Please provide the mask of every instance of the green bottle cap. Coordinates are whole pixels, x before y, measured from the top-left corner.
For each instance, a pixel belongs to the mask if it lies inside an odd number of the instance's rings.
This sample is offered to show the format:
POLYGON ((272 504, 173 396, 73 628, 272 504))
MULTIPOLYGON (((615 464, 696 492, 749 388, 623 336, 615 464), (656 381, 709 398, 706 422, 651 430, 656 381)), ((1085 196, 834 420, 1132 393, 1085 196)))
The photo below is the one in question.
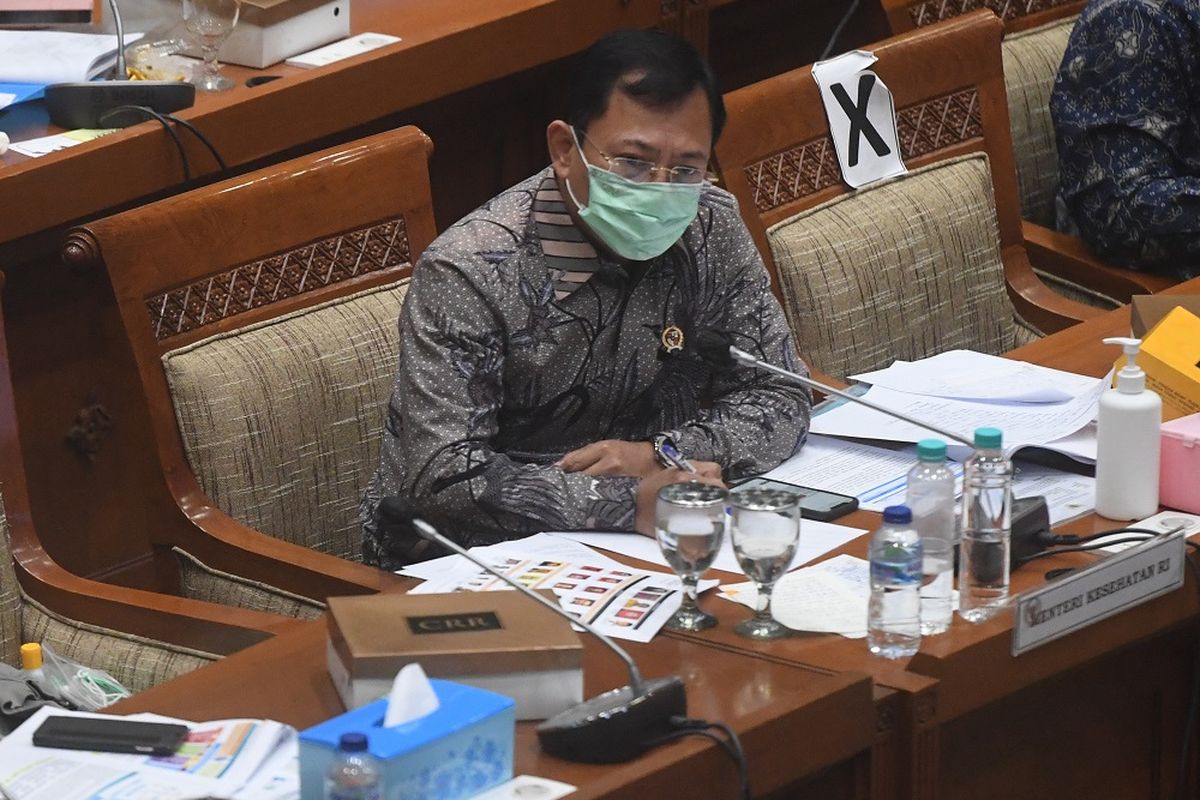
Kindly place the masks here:
POLYGON ((1001 447, 1002 443, 1002 433, 1000 429, 992 427, 984 427, 976 429, 974 437, 974 444, 976 448, 996 449, 1001 447))
POLYGON ((946 444, 941 439, 922 439, 917 444, 917 452, 919 461, 938 462, 945 461, 947 450, 946 444))

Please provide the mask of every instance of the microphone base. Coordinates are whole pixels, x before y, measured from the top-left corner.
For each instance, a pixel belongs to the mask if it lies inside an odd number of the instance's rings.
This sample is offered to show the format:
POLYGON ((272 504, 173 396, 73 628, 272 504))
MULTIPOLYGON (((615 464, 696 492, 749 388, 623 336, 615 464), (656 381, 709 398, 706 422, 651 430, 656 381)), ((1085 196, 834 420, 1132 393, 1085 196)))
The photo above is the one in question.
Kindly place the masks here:
POLYGON ((585 763, 616 763, 631 760, 649 749, 652 741, 672 731, 671 717, 686 716, 687 704, 685 686, 679 676, 646 680, 644 692, 636 696, 630 686, 609 691, 590 699, 547 720, 538 726, 537 733, 542 749, 547 753, 566 760, 585 763))
POLYGON ((101 123, 101 117, 114 108, 125 105, 145 106, 161 113, 169 113, 194 106, 196 89, 193 84, 177 81, 155 81, 111 80, 53 84, 45 88, 45 99, 51 123, 66 129, 124 127, 144 121, 146 117, 135 112, 121 112, 106 118, 101 123))

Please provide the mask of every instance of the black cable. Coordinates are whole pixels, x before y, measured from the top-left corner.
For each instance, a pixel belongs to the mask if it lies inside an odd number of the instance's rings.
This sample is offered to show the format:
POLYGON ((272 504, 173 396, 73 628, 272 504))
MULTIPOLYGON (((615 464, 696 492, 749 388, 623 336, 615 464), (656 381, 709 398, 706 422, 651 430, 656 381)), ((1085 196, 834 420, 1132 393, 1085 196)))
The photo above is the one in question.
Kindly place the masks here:
POLYGON ((99 124, 104 125, 104 120, 113 114, 119 112, 135 111, 158 121, 163 128, 171 137, 179 154, 181 163, 184 173, 184 183, 189 182, 191 178, 190 164, 180 139, 166 118, 161 114, 146 106, 134 105, 121 105, 112 108, 100 115, 98 119, 99 124))
POLYGON ((1013 567, 1018 568, 1034 560, 1063 553, 1092 551, 1117 544, 1146 541, 1156 534, 1149 536, 1133 536, 1118 538, 1110 541, 1074 546, 1060 547, 1056 549, 1045 550, 1020 559, 1013 567))
POLYGON ((670 721, 676 730, 649 742, 652 747, 691 736, 701 736, 715 742, 735 763, 738 769, 741 800, 750 800, 751 796, 749 781, 748 766, 740 740, 735 732, 727 724, 679 716, 674 716, 670 721), (724 733, 724 738, 713 732, 714 727, 724 733))
POLYGON ((825 60, 833 50, 839 38, 860 4, 860 0, 853 0, 850 5, 847 11, 839 21, 817 61, 825 60))
POLYGON ((229 167, 218 151, 206 136, 199 131, 196 127, 186 120, 177 117, 169 113, 163 113, 164 117, 188 129, 207 148, 218 164, 222 172, 227 171, 229 167))
POLYGON ((1044 531, 1040 533, 1049 535, 1039 535, 1038 542, 1046 546, 1069 545, 1082 544, 1113 535, 1129 533, 1148 534, 1154 536, 1164 535, 1173 531, 1165 531, 1133 527, 1124 527, 1101 532, 1086 536, 1064 535, 1056 535, 1049 531, 1044 531))

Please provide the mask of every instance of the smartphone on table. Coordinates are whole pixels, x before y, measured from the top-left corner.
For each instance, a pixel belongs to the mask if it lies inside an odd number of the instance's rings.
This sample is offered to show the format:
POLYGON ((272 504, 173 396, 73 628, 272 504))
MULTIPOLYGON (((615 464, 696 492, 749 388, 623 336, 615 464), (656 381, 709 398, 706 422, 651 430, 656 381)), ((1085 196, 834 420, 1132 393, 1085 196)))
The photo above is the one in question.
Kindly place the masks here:
POLYGON ((801 496, 800 510, 803 518, 821 521, 831 521, 858 509, 858 501, 856 497, 804 487, 764 478, 752 478, 733 487, 731 491, 735 493, 752 489, 772 489, 793 493, 801 496))
POLYGON ((129 753, 149 755, 170 755, 176 751, 188 733, 188 728, 180 724, 139 721, 116 718, 99 718, 53 715, 47 717, 33 734, 32 739, 34 746, 74 749, 104 752, 129 753))

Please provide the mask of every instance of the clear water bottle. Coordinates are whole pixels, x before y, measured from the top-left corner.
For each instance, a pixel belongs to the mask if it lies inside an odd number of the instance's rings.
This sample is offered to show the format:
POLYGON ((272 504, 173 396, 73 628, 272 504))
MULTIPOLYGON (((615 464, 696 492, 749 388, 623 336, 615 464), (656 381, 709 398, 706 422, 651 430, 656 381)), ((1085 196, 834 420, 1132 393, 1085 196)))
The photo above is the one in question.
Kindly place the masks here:
POLYGON ((340 737, 338 752, 326 773, 325 790, 325 800, 383 800, 382 772, 378 762, 368 751, 368 739, 363 733, 345 733, 340 737))
POLYGON ((911 656, 918 651, 921 639, 919 590, 922 576, 922 550, 920 537, 912 525, 912 513, 906 505, 888 506, 884 512, 884 524, 875 532, 870 545, 870 578, 871 592, 868 614, 868 648, 872 654, 894 659, 911 656))
POLYGON ((934 635, 946 632, 952 619, 953 567, 953 548, 956 543, 955 513, 955 476, 946 464, 946 444, 939 439, 925 439, 917 443, 918 462, 909 472, 907 478, 907 504, 912 511, 913 525, 921 538, 923 554, 923 578, 920 591, 921 603, 921 634, 934 635))
POLYGON ((1002 432, 995 428, 979 428, 974 435, 975 451, 965 464, 962 512, 962 535, 959 571, 960 615, 972 622, 980 622, 993 616, 1008 603, 1009 585, 1013 464, 1001 451, 1002 432))

